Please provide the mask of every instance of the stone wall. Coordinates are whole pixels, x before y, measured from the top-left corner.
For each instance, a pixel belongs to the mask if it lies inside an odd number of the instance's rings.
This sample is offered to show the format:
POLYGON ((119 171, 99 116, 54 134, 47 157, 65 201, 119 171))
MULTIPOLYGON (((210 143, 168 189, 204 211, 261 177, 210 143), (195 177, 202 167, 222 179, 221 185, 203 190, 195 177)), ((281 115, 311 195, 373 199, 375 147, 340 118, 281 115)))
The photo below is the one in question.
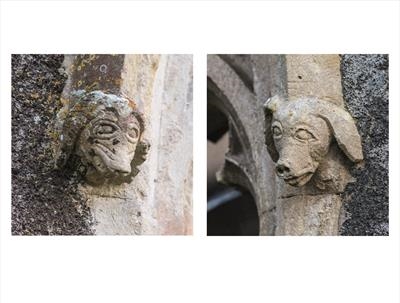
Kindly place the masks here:
POLYGON ((36 55, 15 55, 13 59, 13 99, 12 128, 13 136, 12 181, 13 189, 12 210, 12 233, 23 235, 59 235, 100 234, 104 235, 157 234, 192 234, 192 55, 70 55, 66 56, 36 55), (62 136, 54 130, 59 120, 56 116, 62 107, 67 106, 70 99, 76 89, 83 89, 87 92, 101 90, 134 100, 144 117, 146 128, 142 136, 151 146, 147 158, 131 182, 119 184, 94 185, 86 182, 81 159, 72 153, 65 167, 55 170, 55 147, 62 136))
POLYGON ((60 99, 67 77, 62 66, 64 55, 12 55, 12 235, 73 235, 92 234, 92 217, 83 197, 78 190, 78 185, 81 179, 78 173, 68 168, 62 172, 54 170, 52 158, 52 139, 49 130, 52 126, 57 111, 61 108, 60 99))
POLYGON ((208 102, 223 111, 228 118, 230 130, 229 147, 226 152, 224 165, 219 174, 221 181, 233 187, 240 186, 251 193, 257 206, 260 220, 260 235, 388 235, 388 57, 384 55, 208 55, 208 90, 215 95, 209 93, 208 102), (301 129, 304 138, 296 138, 296 134, 301 129), (325 135, 328 143, 323 145, 321 140, 325 135), (260 182, 260 174, 269 177, 260 182), (273 135, 273 124, 277 130, 277 134, 273 135), (316 145, 325 147, 321 149, 314 149, 316 145), (268 145, 268 151, 260 145, 268 145), (264 110, 265 116, 258 115, 264 110))
POLYGON ((344 222, 341 228, 341 235, 389 235, 389 229, 388 215, 389 209, 389 199, 388 192, 389 182, 388 178, 389 144, 389 83, 388 74, 389 60, 388 55, 342 55, 341 60, 341 68, 343 91, 346 106, 356 120, 362 139, 365 162, 364 168, 353 169, 352 173, 357 181, 348 185, 343 195, 344 201, 344 222))

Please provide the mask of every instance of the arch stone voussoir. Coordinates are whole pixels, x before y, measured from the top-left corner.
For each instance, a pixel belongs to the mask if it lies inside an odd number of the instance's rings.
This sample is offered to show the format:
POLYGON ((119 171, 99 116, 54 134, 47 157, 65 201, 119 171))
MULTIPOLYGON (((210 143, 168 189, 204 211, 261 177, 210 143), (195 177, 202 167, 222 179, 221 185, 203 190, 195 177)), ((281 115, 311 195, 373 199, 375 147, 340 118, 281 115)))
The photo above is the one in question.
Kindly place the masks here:
POLYGON ((219 181, 229 184, 243 187, 253 194, 257 207, 260 221, 260 234, 269 235, 273 234, 275 226, 273 211, 275 207, 274 202, 274 177, 271 172, 273 164, 268 156, 267 148, 264 142, 264 121, 263 106, 249 86, 247 73, 245 80, 238 72, 239 67, 229 65, 229 60, 223 60, 219 55, 208 55, 208 88, 216 97, 211 102, 228 117, 230 132, 230 147, 225 156, 225 163, 222 169, 218 174, 219 181))

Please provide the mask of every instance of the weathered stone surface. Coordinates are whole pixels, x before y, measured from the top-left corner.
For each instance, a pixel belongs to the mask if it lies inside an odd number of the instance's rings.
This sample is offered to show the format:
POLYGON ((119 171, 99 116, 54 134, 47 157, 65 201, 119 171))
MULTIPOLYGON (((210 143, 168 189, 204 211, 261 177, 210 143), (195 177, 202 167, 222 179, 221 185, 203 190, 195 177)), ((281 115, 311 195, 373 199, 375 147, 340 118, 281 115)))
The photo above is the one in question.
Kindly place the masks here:
MULTIPOLYGON (((363 158, 360 139, 353 119, 343 108, 343 102, 340 75, 340 63, 338 55, 286 55, 287 69, 287 103, 282 110, 276 109, 273 116, 277 116, 280 124, 284 121, 285 127, 281 129, 288 131, 297 139, 278 140, 277 136, 273 134, 274 129, 266 129, 267 143, 274 141, 279 153, 279 161, 276 152, 274 157, 278 162, 276 167, 278 175, 290 182, 278 181, 277 222, 277 229, 288 235, 337 235, 339 230, 340 211, 342 206, 340 195, 347 183, 353 181, 349 170, 354 162, 360 162, 363 158), (308 142, 305 148, 298 138, 308 142), (288 201, 296 206, 288 207, 288 201), (311 137, 312 142, 303 139, 311 137), (310 168, 316 167, 313 174, 310 168), (290 179, 293 174, 295 179, 290 179), (297 124, 302 121, 302 125, 297 124)), ((267 115, 266 119, 268 127, 274 126, 272 118, 267 115)), ((274 153, 274 149, 268 149, 274 153)))
MULTIPOLYGON (((106 93, 119 95, 122 81, 122 75, 121 71, 123 67, 125 59, 125 55, 111 55, 103 54, 99 55, 95 54, 83 54, 81 55, 66 55, 65 57, 64 66, 69 77, 65 87, 64 92, 68 93, 79 90, 83 90, 87 92, 95 91, 99 90, 106 93)), ((64 97, 68 98, 70 96, 66 95, 64 97)))
POLYGON ((327 195, 311 195, 295 196, 288 198, 278 199, 277 204, 279 205, 276 212, 278 225, 277 224, 276 235, 307 236, 331 236, 338 235, 340 220, 340 211, 342 203, 341 199, 339 195, 325 194, 327 195))
POLYGON ((321 54, 315 55, 286 55, 287 81, 287 92, 290 101, 309 96, 317 97, 321 100, 323 100, 342 106, 343 102, 341 81, 340 72, 340 59, 339 55, 321 54))
POLYGON ((389 209, 388 186, 389 134, 388 130, 389 124, 388 110, 389 102, 389 89, 388 70, 389 60, 388 55, 342 55, 341 66, 344 100, 349 111, 356 120, 362 139, 365 161, 365 166, 361 169, 355 169, 351 172, 357 181, 348 185, 343 195, 345 215, 346 219, 341 228, 341 235, 389 235, 389 229, 388 215, 389 209))
POLYGON ((151 201, 152 215, 158 221, 157 233, 165 235, 179 234, 181 235, 192 234, 192 203, 193 165, 193 68, 192 55, 162 55, 153 87, 154 101, 152 114, 156 115, 153 120, 159 123, 158 131, 153 132, 157 137, 158 154, 153 153, 154 159, 150 169, 156 169, 151 176, 154 186, 150 195, 153 200, 151 201))
POLYGON ((353 162, 360 162, 363 158, 360 137, 353 119, 345 110, 331 103, 314 98, 304 98, 291 101, 285 100, 275 95, 266 102, 266 141, 271 157, 276 163, 276 174, 290 186, 299 187, 306 185, 310 186, 309 194, 317 192, 328 193, 340 193, 352 178, 347 172, 346 162, 342 157, 346 157, 353 162), (330 152, 332 144, 337 144, 338 148, 334 148, 334 153, 330 152))
MULTIPOLYGON (((275 177, 273 171, 273 162, 269 160, 264 138, 264 123, 263 104, 266 100, 259 100, 251 88, 255 88, 258 92, 258 86, 248 85, 248 81, 252 78, 247 74, 254 68, 246 68, 242 65, 251 64, 251 60, 243 58, 235 61, 223 59, 217 55, 208 55, 208 88, 208 102, 220 110, 229 119, 229 148, 226 153, 224 167, 217 173, 217 180, 249 191, 254 199, 260 219, 260 235, 273 235, 275 225, 274 219, 275 199, 275 177), (238 71, 238 64, 242 66, 241 70, 247 73, 238 71)), ((264 78, 262 74, 258 78, 264 78)))
POLYGON ((96 234, 105 235, 116 234, 123 235, 136 234, 140 235, 175 234, 192 234, 192 228, 192 57, 183 55, 126 55, 122 71, 121 94, 135 100, 146 122, 146 129, 142 135, 143 139, 151 144, 147 159, 140 167, 140 171, 130 183, 112 184, 105 186, 93 186, 86 184, 80 188, 86 198, 94 217, 96 234))
POLYGON ((192 234, 192 55, 66 55, 62 69, 61 64, 64 56, 45 56, 16 56, 13 60, 13 234, 95 234, 99 235, 192 234), (111 150, 105 155, 96 149, 103 147, 111 150), (54 160, 52 153, 53 146, 58 152, 54 160), (155 145, 149 152, 147 141, 155 145), (55 163, 62 169, 54 170, 55 163), (84 175, 89 182, 83 182, 84 175), (148 122, 145 129, 143 121, 148 122), (144 162, 146 153, 149 158, 144 162), (32 120, 32 125, 25 123, 32 120), (64 70, 69 77, 67 81, 64 70))
POLYGON ((218 56, 209 56, 208 65, 209 89, 208 102, 219 104, 229 119, 230 131, 229 148, 225 157, 225 165, 218 177, 230 185, 239 185, 249 190, 257 202, 260 219, 260 234, 313 235, 383 235, 388 233, 388 99, 387 56, 377 55, 270 55, 251 55, 249 60, 243 56, 239 59, 230 56, 223 56, 225 65, 218 60, 218 56), (269 155, 261 155, 266 152, 258 146, 259 121, 264 122, 269 155), (276 95, 285 100, 270 103, 264 119, 258 115, 258 104, 276 95), (273 160, 277 162, 277 172, 286 182, 279 178, 271 178, 273 160), (268 216, 259 210, 267 204, 270 206, 268 216), (260 184, 260 173, 265 174, 264 184, 260 184), (307 141, 304 147, 300 140, 307 141), (304 123, 300 129, 298 122, 304 123))
POLYGON ((143 118, 134 101, 111 94, 106 94, 101 91, 86 92, 82 90, 72 92, 62 108, 57 115, 56 124, 56 134, 55 155, 58 168, 63 168, 73 153, 79 156, 83 167, 86 172, 86 180, 92 184, 99 185, 106 183, 114 183, 129 182, 139 171, 137 167, 145 161, 150 145, 141 138, 145 127, 143 118))
POLYGON ((52 160, 53 122, 55 118, 55 113, 61 108, 60 97, 66 81, 66 76, 61 66, 64 56, 60 55, 12 55, 12 235, 86 235, 92 233, 91 225, 92 221, 90 212, 77 188, 81 178, 80 173, 74 168, 72 163, 62 172, 53 171, 54 164, 52 160))

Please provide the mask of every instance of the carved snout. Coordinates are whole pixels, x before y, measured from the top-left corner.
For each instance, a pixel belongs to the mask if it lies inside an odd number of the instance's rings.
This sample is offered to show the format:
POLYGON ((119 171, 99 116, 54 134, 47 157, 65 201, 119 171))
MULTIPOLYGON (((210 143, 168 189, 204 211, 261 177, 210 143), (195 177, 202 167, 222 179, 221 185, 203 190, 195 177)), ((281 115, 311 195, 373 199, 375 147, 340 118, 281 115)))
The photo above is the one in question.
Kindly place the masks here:
MULTIPOLYGON (((358 133, 355 122, 349 113, 344 109, 334 104, 316 99, 306 98, 290 102, 276 96, 269 99, 265 105, 265 119, 266 125, 265 132, 266 144, 272 160, 276 163, 275 169, 277 176, 281 178, 287 183, 293 186, 301 186, 306 184, 312 177, 322 162, 326 163, 328 152, 333 138, 340 149, 349 160, 356 163, 363 160, 361 139, 358 133)), ((323 182, 338 179, 337 175, 333 177, 324 171, 323 182)), ((324 165, 325 170, 331 166, 324 165)), ((323 173, 319 171, 319 177, 323 173)))
POLYGON ((131 162, 133 158, 132 154, 129 150, 128 146, 120 146, 112 152, 104 145, 99 144, 93 147, 95 155, 93 158, 93 163, 97 170, 101 172, 110 172, 118 174, 127 175, 131 173, 131 162))
POLYGON ((278 160, 278 162, 276 164, 276 169, 275 167, 276 173, 280 178, 284 178, 291 174, 291 170, 289 164, 286 163, 280 160, 278 160))
POLYGON ((299 167, 299 165, 292 165, 288 158, 284 158, 278 160, 276 164, 275 169, 277 176, 282 179, 287 183, 293 186, 302 186, 308 182, 312 177, 318 164, 317 163, 307 162, 304 167, 299 167))

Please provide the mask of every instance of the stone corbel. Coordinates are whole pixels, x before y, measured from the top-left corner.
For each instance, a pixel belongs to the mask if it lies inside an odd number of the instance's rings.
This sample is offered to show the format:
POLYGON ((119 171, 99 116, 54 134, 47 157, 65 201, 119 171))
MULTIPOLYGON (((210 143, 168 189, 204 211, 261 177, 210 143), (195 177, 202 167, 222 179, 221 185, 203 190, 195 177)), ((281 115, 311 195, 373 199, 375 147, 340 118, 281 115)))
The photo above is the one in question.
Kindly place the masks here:
POLYGON ((138 166, 144 162, 150 146, 148 142, 142 138, 145 127, 145 122, 138 103, 123 95, 120 90, 123 56, 99 55, 83 55, 81 56, 74 56, 69 65, 69 82, 63 93, 62 107, 57 115, 55 125, 55 167, 62 170, 73 155, 78 157, 85 172, 85 179, 90 185, 113 184, 119 184, 130 181, 139 172, 138 166))
POLYGON ((265 105, 265 137, 270 157, 275 163, 276 185, 276 235, 338 235, 343 218, 342 199, 341 195, 344 191, 347 184, 355 181, 350 172, 354 166, 361 167, 363 162, 362 142, 354 120, 345 108, 342 93, 340 65, 340 59, 338 55, 285 55, 286 73, 281 76, 288 82, 284 93, 272 93, 265 105))
POLYGON ((354 121, 349 113, 344 109, 332 103, 309 97, 288 101, 278 96, 274 96, 267 101, 265 105, 266 129, 266 142, 271 158, 276 164, 276 175, 285 182, 285 187, 280 189, 280 197, 288 197, 303 194, 337 194, 343 192, 345 186, 353 180, 348 169, 352 163, 360 163, 363 159, 361 140, 354 121))

